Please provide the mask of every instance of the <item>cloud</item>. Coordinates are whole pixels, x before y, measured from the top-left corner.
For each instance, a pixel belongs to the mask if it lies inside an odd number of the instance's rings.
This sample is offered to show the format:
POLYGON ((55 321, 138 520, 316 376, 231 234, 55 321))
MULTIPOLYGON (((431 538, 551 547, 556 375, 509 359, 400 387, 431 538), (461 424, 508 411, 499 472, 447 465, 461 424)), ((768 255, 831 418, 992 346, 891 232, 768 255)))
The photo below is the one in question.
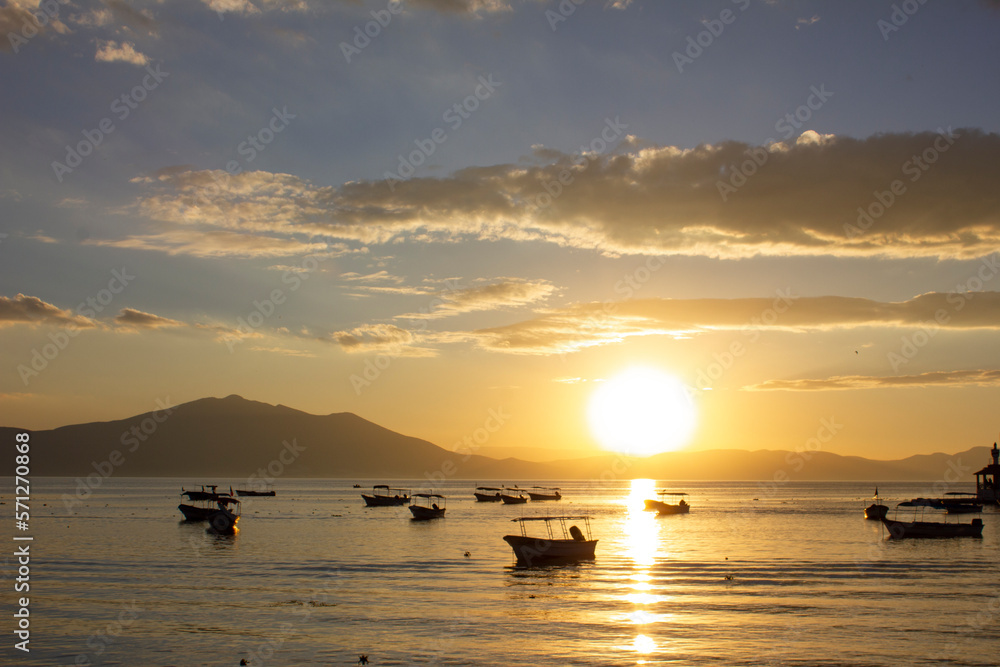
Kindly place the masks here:
POLYGON ((149 313, 130 308, 123 308, 114 321, 117 327, 125 331, 133 331, 157 329, 161 328, 186 326, 183 322, 159 316, 149 313))
POLYGON ((615 255, 685 255, 731 258, 759 256, 853 256, 975 258, 1000 250, 1000 191, 993 186, 1000 176, 1000 135, 960 129, 951 138, 931 132, 882 134, 860 140, 808 132, 797 140, 773 144, 768 149, 731 141, 687 149, 667 146, 573 156, 548 149, 537 149, 534 162, 466 168, 445 177, 387 181, 354 181, 338 187, 318 186, 293 175, 250 172, 232 176, 220 171, 166 170, 136 181, 149 189, 139 200, 139 211, 156 220, 226 229, 238 234, 313 235, 366 244, 383 244, 403 240, 425 243, 482 240, 540 241, 615 255))
POLYGON ((88 318, 74 314, 68 310, 63 310, 36 297, 18 293, 14 298, 0 296, 0 327, 18 324, 66 326, 77 328, 94 328, 98 325, 88 318))
POLYGON ((88 239, 85 244, 90 245, 164 252, 171 255, 187 255, 203 258, 235 257, 246 258, 271 258, 323 254, 329 249, 326 243, 315 243, 255 234, 216 230, 212 231, 203 231, 192 229, 173 229, 162 233, 128 237, 124 239, 88 239))
POLYGON ((335 341, 346 352, 352 354, 383 354, 393 357, 405 356, 412 357, 430 357, 438 355, 435 350, 416 346, 417 338, 413 332, 388 324, 367 324, 350 330, 338 331, 330 335, 329 339, 335 341))
POLYGON ((150 63, 148 57, 141 53, 136 51, 133 44, 129 42, 123 42, 120 44, 114 41, 102 41, 100 44, 95 56, 95 60, 99 62, 122 62, 138 66, 144 66, 150 63))
POLYGON ((977 369, 973 370, 936 371, 913 375, 880 377, 876 376, 836 376, 824 379, 772 380, 742 388, 748 391, 818 391, 906 387, 951 386, 1000 386, 1000 370, 977 369))
POLYGON ((619 342, 635 336, 663 335, 681 338, 722 330, 757 330, 809 331, 862 327, 905 328, 938 327, 953 329, 1000 329, 1000 292, 973 292, 969 293, 927 293, 903 302, 880 302, 868 299, 847 297, 798 297, 785 293, 777 298, 708 299, 654 299, 578 304, 550 311, 532 319, 500 327, 478 330, 470 334, 482 348, 498 352, 538 355, 566 353, 619 342))
POLYGON ((398 316, 398 319, 434 319, 453 316, 463 313, 521 307, 544 300, 555 292, 556 288, 548 280, 539 280, 533 281, 513 278, 509 278, 491 284, 441 293, 427 312, 411 313, 398 316))
POLYGON ((43 24, 36 20, 33 12, 38 11, 38 2, 33 2, 22 0, 7 0, 4 6, 0 8, 0 51, 19 51, 22 46, 36 35, 52 30, 61 34, 70 33, 69 29, 57 16, 51 17, 41 11, 46 20, 43 24))

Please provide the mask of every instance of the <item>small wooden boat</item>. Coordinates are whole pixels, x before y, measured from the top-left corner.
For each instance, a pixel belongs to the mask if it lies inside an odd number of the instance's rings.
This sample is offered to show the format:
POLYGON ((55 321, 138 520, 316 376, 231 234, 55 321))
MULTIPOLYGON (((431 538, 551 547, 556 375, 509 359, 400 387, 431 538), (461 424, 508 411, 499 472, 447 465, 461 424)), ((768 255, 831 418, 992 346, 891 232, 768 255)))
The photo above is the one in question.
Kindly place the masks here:
POLYGON ((527 493, 532 501, 537 501, 560 500, 562 497, 559 488, 551 487, 544 487, 534 486, 532 490, 528 490, 527 493))
POLYGON ((218 508, 209 515, 207 519, 209 523, 208 532, 220 534, 233 534, 237 532, 237 524, 240 518, 240 501, 231 497, 220 497, 217 501, 218 508))
POLYGON ((185 521, 197 522, 209 520, 218 510, 218 503, 238 502, 230 495, 216 492, 217 486, 209 486, 206 492, 204 485, 201 491, 187 491, 183 490, 181 495, 187 497, 188 501, 196 504, 179 503, 178 508, 184 516, 185 521))
MULTIPOLYGON (((983 523, 981 518, 972 519, 970 523, 957 522, 925 520, 925 513, 928 508, 935 510, 942 509, 924 501, 909 501, 898 504, 894 519, 882 518, 882 522, 888 530, 891 539, 913 538, 982 537, 983 523), (898 512, 900 507, 905 508, 913 513, 911 520, 905 521, 898 520, 898 512)), ((938 516, 942 518, 948 516, 939 512, 938 516)))
POLYGON ((519 565, 528 566, 572 562, 595 559, 596 540, 592 538, 589 516, 552 516, 550 517, 524 517, 511 520, 519 523, 521 535, 509 535, 502 537, 511 547, 519 565), (536 537, 527 535, 526 522, 544 522, 547 535, 536 537), (568 521, 582 521, 586 529, 586 534, 576 525, 567 526, 568 521))
POLYGON ((406 505, 409 501, 409 490, 398 488, 391 488, 387 485, 375 485, 371 495, 361 494, 367 506, 371 507, 376 506, 399 506, 406 505))
POLYGON ((528 502, 528 495, 523 491, 515 487, 513 488, 504 488, 501 492, 500 496, 501 500, 504 504, 523 504, 528 502))
POLYGON ((930 498, 932 499, 918 498, 914 499, 910 502, 919 503, 925 503, 929 506, 944 510, 949 514, 957 514, 982 513, 983 505, 978 499, 976 493, 948 492, 945 498, 930 498))
POLYGON ((688 494, 683 492, 672 492, 661 490, 657 492, 658 499, 645 499, 645 510, 650 511, 656 511, 661 515, 684 514, 690 512, 690 506, 685 499, 688 494), (667 500, 675 500, 679 497, 679 502, 675 503, 668 503, 667 500))
POLYGON ((474 492, 474 496, 478 502, 501 502, 501 492, 504 490, 500 487, 495 487, 477 486, 474 492))
POLYGON ((412 495, 412 501, 409 508, 413 516, 413 520, 425 520, 444 517, 445 509, 446 500, 445 496, 439 494, 423 493, 417 493, 412 495))
POLYGON ((888 506, 874 503, 865 508, 865 518, 868 520, 881 520, 887 516, 888 506))
POLYGON ((275 491, 271 490, 261 491, 255 490, 251 490, 237 489, 236 494, 241 497, 272 497, 276 496, 275 491))

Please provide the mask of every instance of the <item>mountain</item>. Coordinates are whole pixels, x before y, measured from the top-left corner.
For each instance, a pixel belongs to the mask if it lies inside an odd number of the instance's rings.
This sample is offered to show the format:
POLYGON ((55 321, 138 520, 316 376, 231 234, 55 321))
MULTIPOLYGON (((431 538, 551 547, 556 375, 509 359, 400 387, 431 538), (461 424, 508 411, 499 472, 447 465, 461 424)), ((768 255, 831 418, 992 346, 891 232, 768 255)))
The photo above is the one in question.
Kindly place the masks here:
MULTIPOLYGON (((640 460, 610 453, 578 459, 537 462, 452 453, 427 441, 399 434, 350 413, 314 415, 281 405, 270 405, 233 395, 225 398, 206 398, 121 420, 80 424, 31 433, 31 474, 76 477, 99 475, 243 478, 252 483, 254 478, 319 477, 446 480, 625 479, 640 477, 675 480, 761 480, 774 482, 824 480, 939 480, 972 484, 972 473, 988 463, 988 448, 979 446, 957 454, 919 455, 896 461, 881 461, 817 451, 800 453, 775 450, 719 450, 670 452, 640 460)), ((0 475, 14 475, 14 456, 5 456, 0 463, 0 475)), ((14 433, 24 430, 0 426, 0 442, 14 442, 14 433)))

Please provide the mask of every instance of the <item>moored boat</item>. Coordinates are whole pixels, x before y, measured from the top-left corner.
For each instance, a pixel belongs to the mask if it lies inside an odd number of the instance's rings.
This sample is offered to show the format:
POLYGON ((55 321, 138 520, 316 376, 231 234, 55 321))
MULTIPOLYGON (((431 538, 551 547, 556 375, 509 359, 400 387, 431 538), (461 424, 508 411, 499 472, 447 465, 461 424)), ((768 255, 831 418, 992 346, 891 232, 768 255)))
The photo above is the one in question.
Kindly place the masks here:
POLYGON ((659 490, 657 493, 658 499, 646 499, 644 502, 646 511, 656 511, 662 515, 680 514, 689 513, 690 507, 685 498, 689 494, 682 492, 671 492, 664 490, 659 490), (666 502, 669 500, 679 500, 679 502, 673 503, 666 502))
POLYGON ((560 500, 562 497, 559 488, 551 487, 544 487, 534 486, 532 490, 528 490, 527 493, 532 501, 537 501, 560 500))
POLYGON ((474 496, 478 502, 501 502, 501 493, 504 489, 501 487, 495 487, 477 486, 474 492, 474 496))
POLYGON ((874 503, 865 508, 865 518, 869 520, 881 520, 887 516, 888 506, 874 503))
POLYGON ((212 512, 207 518, 210 526, 206 531, 221 534, 232 534, 237 532, 237 524, 240 519, 240 500, 230 497, 221 497, 216 501, 217 509, 212 512))
POLYGON ((210 520, 218 510, 218 503, 238 502, 230 495, 216 492, 217 484, 206 487, 204 485, 200 491, 187 491, 182 489, 182 496, 186 497, 191 504, 181 503, 178 508, 184 516, 184 520, 194 522, 210 520))
POLYGON ((243 497, 274 497, 276 494, 274 490, 263 490, 265 491, 254 490, 236 489, 236 495, 243 497))
MULTIPOLYGON (((910 501, 897 504, 897 511, 892 520, 884 516, 881 520, 884 526, 888 529, 890 538, 896 539, 911 538, 982 537, 983 523, 981 518, 972 519, 970 523, 966 523, 958 521, 950 522, 946 520, 926 520, 926 509, 938 510, 942 509, 921 501, 910 501), (898 521, 898 514, 899 508, 912 512, 913 516, 910 520, 898 521)), ((938 512, 937 517, 946 518, 945 514, 938 512)))
POLYGON ((502 538, 511 546, 518 564, 528 566, 572 562, 594 559, 597 540, 592 538, 589 516, 547 516, 545 517, 524 517, 511 520, 519 523, 521 535, 507 535, 502 538), (547 535, 543 537, 527 536, 526 525, 530 522, 544 522, 547 535), (576 525, 566 525, 571 521, 583 521, 586 533, 576 525))
POLYGON ((523 491, 515 487, 513 488, 506 488, 502 489, 500 495, 501 501, 505 504, 523 504, 528 502, 528 495, 523 491))
POLYGON ((387 485, 375 485, 371 495, 365 494, 361 494, 367 506, 371 507, 376 506, 399 506, 406 505, 409 501, 409 490, 400 488, 392 488, 387 485))
POLYGON ((439 494, 425 493, 415 493, 412 497, 412 501, 409 508, 413 516, 413 520, 425 520, 444 517, 446 506, 446 500, 445 496, 439 494))

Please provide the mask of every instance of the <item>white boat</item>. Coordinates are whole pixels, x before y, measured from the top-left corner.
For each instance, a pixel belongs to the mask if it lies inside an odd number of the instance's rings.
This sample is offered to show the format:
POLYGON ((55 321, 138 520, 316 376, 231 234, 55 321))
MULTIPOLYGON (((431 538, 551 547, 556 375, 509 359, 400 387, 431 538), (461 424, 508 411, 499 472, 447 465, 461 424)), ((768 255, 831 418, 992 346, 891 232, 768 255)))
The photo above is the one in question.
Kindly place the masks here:
POLYGON ((411 505, 409 507, 414 520, 425 520, 444 517, 445 511, 446 498, 442 495, 427 493, 414 493, 412 497, 411 505))
POLYGON ((528 566, 591 560, 595 558, 595 549, 598 541, 592 538, 589 516, 547 516, 543 517, 524 517, 511 520, 519 523, 521 535, 507 535, 502 537, 512 548, 518 564, 528 566), (531 536, 527 534, 526 523, 543 522, 546 530, 546 536, 531 536), (583 522, 586 534, 576 524, 567 526, 567 522, 583 522))

